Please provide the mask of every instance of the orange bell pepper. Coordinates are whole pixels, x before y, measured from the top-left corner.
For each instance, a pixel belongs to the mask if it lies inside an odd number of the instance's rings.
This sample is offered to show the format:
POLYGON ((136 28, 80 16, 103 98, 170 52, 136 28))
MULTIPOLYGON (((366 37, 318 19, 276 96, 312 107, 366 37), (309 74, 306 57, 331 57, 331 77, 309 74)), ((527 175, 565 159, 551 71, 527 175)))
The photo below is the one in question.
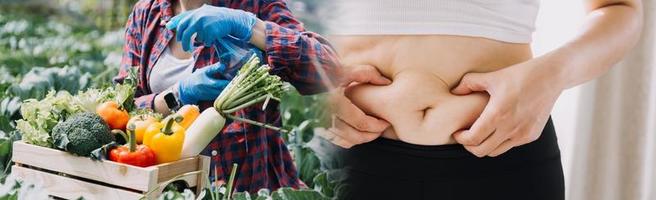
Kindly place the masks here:
POLYGON ((183 117, 183 119, 180 123, 180 125, 186 129, 191 125, 200 114, 200 110, 198 106, 194 105, 186 105, 182 107, 176 112, 176 113, 183 117))
POLYGON ((125 130, 127 124, 129 120, 129 116, 128 112, 124 110, 119 107, 118 103, 112 101, 108 101, 103 103, 96 108, 96 113, 109 125, 110 129, 116 129, 125 130))

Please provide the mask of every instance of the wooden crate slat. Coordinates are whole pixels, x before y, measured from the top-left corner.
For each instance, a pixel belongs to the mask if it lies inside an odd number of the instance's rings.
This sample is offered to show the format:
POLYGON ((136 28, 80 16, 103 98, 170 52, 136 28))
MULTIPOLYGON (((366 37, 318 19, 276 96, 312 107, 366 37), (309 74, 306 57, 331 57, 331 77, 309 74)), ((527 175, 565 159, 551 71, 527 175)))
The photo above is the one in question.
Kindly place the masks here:
POLYGON ((143 195, 139 193, 100 185, 87 182, 71 178, 61 176, 36 170, 14 165, 12 168, 12 172, 25 181, 36 183, 41 183, 50 195, 67 199, 76 199, 82 195, 85 199, 118 199, 125 200, 140 199, 143 195))
POLYGON ((24 143, 20 141, 15 141, 13 147, 13 152, 12 159, 15 163, 19 163, 34 166, 45 169, 55 171, 102 182, 143 191, 148 191, 157 184, 158 176, 158 169, 154 167, 142 168, 108 161, 98 162, 91 162, 89 158, 76 156, 69 153, 57 150, 24 143))
POLYGON ((153 191, 147 198, 156 198, 161 192, 163 188, 157 188, 161 182, 165 182, 179 175, 189 173, 176 179, 186 181, 189 187, 199 186, 200 190, 205 184, 208 174, 210 159, 206 156, 200 156, 182 159, 177 161, 144 168, 108 161, 99 162, 90 160, 89 158, 76 156, 64 151, 28 144, 18 141, 13 143, 13 151, 12 160, 17 164, 11 168, 16 170, 18 176, 28 181, 45 181, 46 187, 55 189, 48 191, 51 195, 63 198, 78 198, 78 193, 85 194, 86 199, 139 199, 146 191, 153 191))
POLYGON ((185 158, 174 162, 161 164, 156 166, 159 170, 158 174, 158 178, 157 182, 162 182, 167 181, 174 177, 184 173, 195 171, 199 170, 199 157, 193 157, 189 158, 185 158))
POLYGON ((200 170, 203 171, 197 176, 198 178, 197 183, 197 189, 196 194, 200 194, 205 187, 209 184, 208 180, 209 174, 210 158, 206 156, 199 156, 199 160, 198 161, 201 168, 200 170))

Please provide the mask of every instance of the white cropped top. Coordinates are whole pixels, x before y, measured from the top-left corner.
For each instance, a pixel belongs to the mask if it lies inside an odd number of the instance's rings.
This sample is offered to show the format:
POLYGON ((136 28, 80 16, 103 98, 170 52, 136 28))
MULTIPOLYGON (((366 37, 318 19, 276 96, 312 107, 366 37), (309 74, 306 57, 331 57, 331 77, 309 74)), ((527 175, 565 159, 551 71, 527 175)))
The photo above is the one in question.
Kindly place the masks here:
POLYGON ((535 22, 539 7, 539 0, 334 0, 327 25, 329 34, 338 35, 451 35, 480 37, 512 43, 531 43, 532 34, 535 29, 535 22))

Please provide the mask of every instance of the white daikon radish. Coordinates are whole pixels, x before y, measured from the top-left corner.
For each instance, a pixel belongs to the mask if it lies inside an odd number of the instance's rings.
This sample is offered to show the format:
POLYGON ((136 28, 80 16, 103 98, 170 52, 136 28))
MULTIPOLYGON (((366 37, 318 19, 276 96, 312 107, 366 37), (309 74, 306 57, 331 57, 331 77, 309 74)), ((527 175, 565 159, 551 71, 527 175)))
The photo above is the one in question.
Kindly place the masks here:
POLYGON ((196 119, 186 131, 185 135, 185 139, 183 145, 182 153, 182 157, 190 157, 198 155, 212 140, 222 129, 225 125, 226 119, 213 108, 205 109, 196 119))

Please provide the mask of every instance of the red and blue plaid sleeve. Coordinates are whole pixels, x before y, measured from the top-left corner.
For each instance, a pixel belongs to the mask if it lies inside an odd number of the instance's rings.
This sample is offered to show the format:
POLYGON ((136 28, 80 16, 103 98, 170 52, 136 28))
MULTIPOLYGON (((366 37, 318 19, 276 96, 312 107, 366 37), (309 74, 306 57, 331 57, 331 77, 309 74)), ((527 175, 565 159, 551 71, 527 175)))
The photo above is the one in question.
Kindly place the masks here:
POLYGON ((272 66, 273 72, 296 87, 302 94, 308 94, 321 92, 326 90, 326 86, 323 81, 329 81, 337 76, 338 62, 336 53, 326 40, 318 34, 311 32, 305 31, 302 23, 295 19, 283 0, 262 0, 259 12, 259 17, 263 20, 267 21, 265 30, 266 42, 265 50, 268 64, 272 66))
MULTIPOLYGON (((123 49, 123 53, 118 75, 113 78, 114 83, 122 83, 125 78, 127 78, 130 69, 137 66, 141 71, 144 67, 140 67, 141 63, 141 46, 142 30, 141 26, 143 17, 142 15, 144 8, 143 3, 139 2, 135 6, 126 23, 126 30, 124 40, 125 40, 123 49)), ((152 108, 153 100, 156 94, 148 94, 145 90, 145 82, 142 78, 136 88, 135 97, 135 105, 139 108, 152 108)))

